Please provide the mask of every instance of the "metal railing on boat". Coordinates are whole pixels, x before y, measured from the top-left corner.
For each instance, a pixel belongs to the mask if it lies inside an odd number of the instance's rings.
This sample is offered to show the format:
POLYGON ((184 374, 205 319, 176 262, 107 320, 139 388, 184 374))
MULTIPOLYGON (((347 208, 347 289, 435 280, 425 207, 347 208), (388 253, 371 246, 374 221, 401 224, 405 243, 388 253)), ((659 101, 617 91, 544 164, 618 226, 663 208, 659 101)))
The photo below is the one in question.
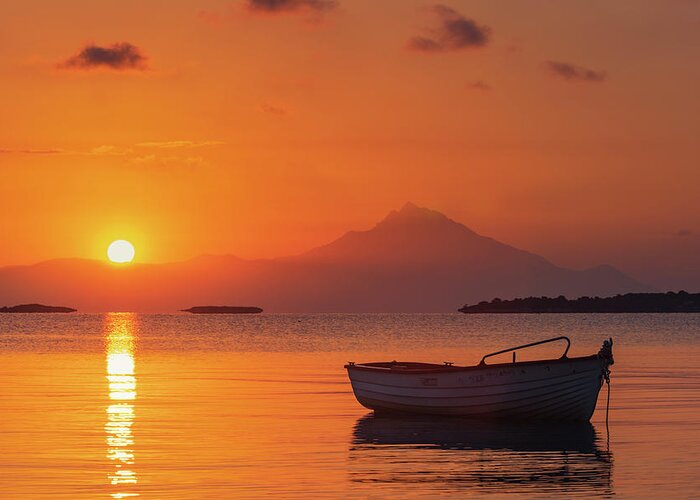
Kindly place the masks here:
POLYGON ((486 364, 485 360, 490 357, 495 356, 509 352, 513 352, 513 363, 517 362, 516 361, 516 355, 515 351, 547 343, 563 340, 567 341, 567 345, 565 350, 561 357, 561 359, 567 358, 567 354, 571 346, 571 342, 569 338, 565 336, 561 336, 549 339, 531 343, 518 346, 498 351, 484 355, 481 360, 479 364, 480 366, 486 364))

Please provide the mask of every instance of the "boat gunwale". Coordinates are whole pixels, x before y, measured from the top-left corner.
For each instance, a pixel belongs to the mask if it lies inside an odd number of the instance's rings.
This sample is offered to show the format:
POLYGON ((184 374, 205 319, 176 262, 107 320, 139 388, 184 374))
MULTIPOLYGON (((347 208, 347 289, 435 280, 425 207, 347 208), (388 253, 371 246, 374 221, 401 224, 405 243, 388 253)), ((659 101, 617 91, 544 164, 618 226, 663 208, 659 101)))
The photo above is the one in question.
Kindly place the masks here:
POLYGON ((482 370, 492 368, 515 368, 523 366, 531 366, 567 363, 579 361, 587 361, 597 359, 602 359, 596 354, 592 355, 575 357, 564 357, 552 359, 527 361, 522 361, 466 366, 442 365, 430 363, 404 362, 399 361, 391 362, 349 363, 344 366, 348 371, 355 370, 386 374, 394 374, 399 375, 433 373, 450 373, 468 371, 482 370), (412 364, 425 365, 425 368, 413 368, 401 367, 401 365, 412 364), (386 365, 396 363, 397 367, 379 366, 372 366, 376 364, 386 365))

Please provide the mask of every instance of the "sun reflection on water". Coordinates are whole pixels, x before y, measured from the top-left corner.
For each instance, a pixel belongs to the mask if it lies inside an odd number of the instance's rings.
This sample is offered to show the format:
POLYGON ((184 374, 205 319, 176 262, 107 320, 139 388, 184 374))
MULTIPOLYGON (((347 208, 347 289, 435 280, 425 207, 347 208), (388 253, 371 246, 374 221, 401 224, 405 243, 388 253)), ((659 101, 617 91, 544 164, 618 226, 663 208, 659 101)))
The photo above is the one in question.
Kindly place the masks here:
POLYGON ((139 494, 129 490, 138 481, 134 466, 135 462, 133 425, 135 418, 136 383, 134 349, 134 342, 136 322, 136 315, 132 313, 109 313, 106 317, 105 329, 106 339, 106 370, 111 404, 106 408, 107 420, 105 427, 107 450, 107 459, 115 466, 108 476, 110 484, 119 488, 110 494, 114 498, 123 498, 139 496, 139 494))

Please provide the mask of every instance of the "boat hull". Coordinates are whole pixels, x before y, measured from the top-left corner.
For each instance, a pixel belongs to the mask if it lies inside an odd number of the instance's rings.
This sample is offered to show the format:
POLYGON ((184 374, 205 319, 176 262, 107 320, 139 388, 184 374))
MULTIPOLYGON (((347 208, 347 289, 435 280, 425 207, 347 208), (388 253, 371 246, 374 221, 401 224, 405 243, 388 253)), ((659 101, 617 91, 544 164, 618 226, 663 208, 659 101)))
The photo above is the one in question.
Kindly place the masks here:
POLYGON ((593 414, 607 365, 606 361, 596 356, 589 357, 468 367, 458 367, 434 365, 407 366, 419 364, 375 363, 346 366, 355 396, 360 404, 377 412, 397 412, 484 418, 577 421, 588 421, 593 414))

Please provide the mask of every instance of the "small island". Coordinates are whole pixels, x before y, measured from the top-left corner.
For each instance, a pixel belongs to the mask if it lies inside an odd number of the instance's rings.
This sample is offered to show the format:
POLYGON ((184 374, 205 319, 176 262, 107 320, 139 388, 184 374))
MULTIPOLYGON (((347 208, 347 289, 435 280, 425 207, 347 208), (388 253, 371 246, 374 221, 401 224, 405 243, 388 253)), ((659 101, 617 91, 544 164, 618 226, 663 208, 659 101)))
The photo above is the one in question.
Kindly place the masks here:
POLYGON ((263 309, 259 307, 249 306, 196 306, 188 309, 184 309, 181 311, 196 314, 257 314, 263 312, 263 309))
POLYGON ((0 313, 69 313, 76 312, 77 309, 59 306, 50 306, 39 304, 23 304, 9 307, 0 307, 0 313))
POLYGON ((631 293, 609 297, 582 297, 570 300, 563 296, 554 298, 546 297, 536 297, 518 298, 511 300, 503 300, 496 298, 490 302, 484 301, 474 305, 465 305, 457 311, 468 314, 495 313, 700 313, 700 293, 681 292, 651 293, 631 293))

